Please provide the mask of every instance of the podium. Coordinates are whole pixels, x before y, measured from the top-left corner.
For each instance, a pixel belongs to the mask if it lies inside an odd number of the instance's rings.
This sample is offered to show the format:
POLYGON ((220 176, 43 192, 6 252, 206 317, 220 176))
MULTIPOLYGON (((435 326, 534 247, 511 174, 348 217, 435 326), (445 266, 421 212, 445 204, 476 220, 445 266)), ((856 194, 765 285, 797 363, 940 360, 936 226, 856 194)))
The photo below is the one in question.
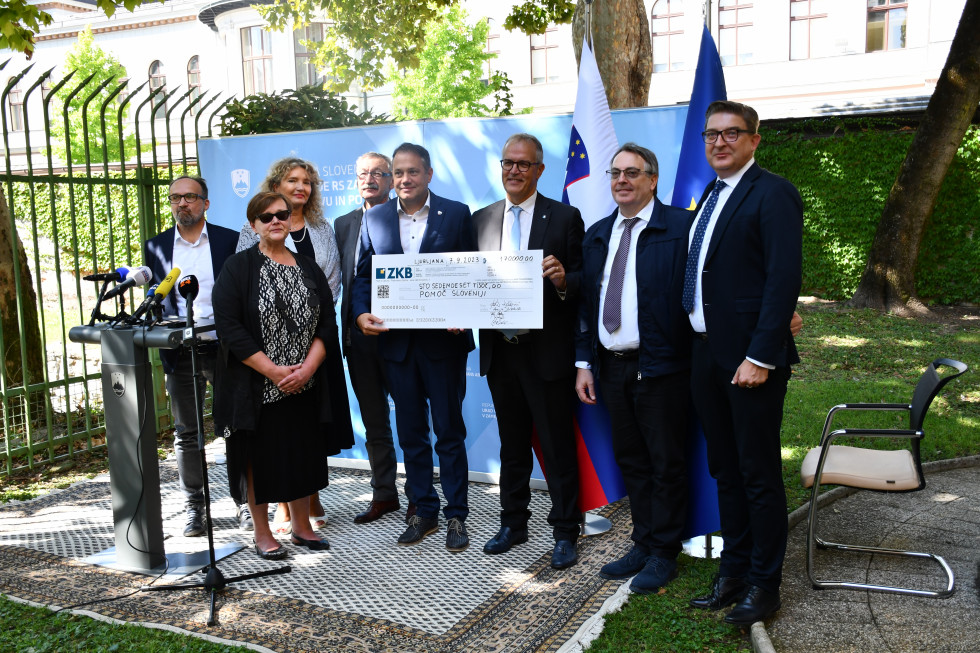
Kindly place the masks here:
MULTIPOLYGON (((68 331, 71 342, 102 345, 102 379, 115 541, 114 559, 103 557, 106 565, 121 570, 154 575, 186 566, 174 558, 169 563, 163 544, 160 483, 153 401, 152 371, 148 362, 148 348, 179 348, 184 338, 184 326, 123 327, 104 324, 93 326, 75 326, 68 331)), ((196 331, 208 330, 199 326, 196 331)))

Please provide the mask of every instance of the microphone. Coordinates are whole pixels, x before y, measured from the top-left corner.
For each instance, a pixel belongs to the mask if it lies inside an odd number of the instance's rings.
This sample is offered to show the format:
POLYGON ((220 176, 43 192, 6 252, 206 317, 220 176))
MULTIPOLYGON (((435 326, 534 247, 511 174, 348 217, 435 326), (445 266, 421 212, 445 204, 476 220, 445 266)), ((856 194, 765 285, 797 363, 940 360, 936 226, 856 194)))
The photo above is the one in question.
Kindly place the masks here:
POLYGON ((180 280, 177 286, 179 294, 187 301, 192 302, 195 300, 199 292, 199 282, 195 275, 191 274, 186 276, 180 280))
POLYGON ((84 276, 82 280, 89 281, 121 281, 126 279, 129 273, 136 269, 128 266, 123 266, 111 272, 97 273, 84 276))
POLYGON ((146 285, 152 278, 152 270, 144 265, 129 272, 125 280, 106 292, 102 299, 103 301, 121 295, 134 286, 139 286, 146 285))
POLYGON ((175 267, 167 275, 164 279, 157 287, 154 293, 148 296, 140 306, 133 314, 130 319, 134 321, 149 310, 162 303, 173 287, 175 282, 180 275, 180 269, 175 267))

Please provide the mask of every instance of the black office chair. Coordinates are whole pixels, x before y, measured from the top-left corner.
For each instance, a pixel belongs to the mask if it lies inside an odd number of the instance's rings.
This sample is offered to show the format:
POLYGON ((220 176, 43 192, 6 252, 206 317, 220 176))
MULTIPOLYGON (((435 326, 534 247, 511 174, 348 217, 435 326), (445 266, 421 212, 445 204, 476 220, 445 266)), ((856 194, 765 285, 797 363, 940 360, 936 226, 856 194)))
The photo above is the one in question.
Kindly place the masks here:
POLYGON ((807 538, 807 572, 814 589, 841 588, 867 590, 939 598, 946 598, 954 592, 954 578, 952 570, 943 558, 935 554, 886 548, 847 544, 824 541, 817 536, 817 498, 821 484, 838 485, 884 492, 907 492, 920 490, 926 486, 920 459, 920 442, 924 435, 922 429, 924 418, 931 403, 945 385, 967 371, 967 364, 941 357, 930 364, 917 383, 911 404, 841 404, 830 408, 821 437, 820 446, 809 451, 801 466, 801 479, 804 487, 812 487, 807 538), (874 553, 930 559, 942 566, 947 582, 946 590, 936 591, 835 580, 823 580, 816 577, 814 567, 814 546, 846 552, 874 553), (829 432, 834 418, 838 411, 909 411, 909 429, 841 429, 829 432), (910 439, 910 449, 878 450, 832 444, 835 439, 848 436, 879 437, 910 439), (941 376, 936 369, 943 366, 955 369, 956 373, 941 376))

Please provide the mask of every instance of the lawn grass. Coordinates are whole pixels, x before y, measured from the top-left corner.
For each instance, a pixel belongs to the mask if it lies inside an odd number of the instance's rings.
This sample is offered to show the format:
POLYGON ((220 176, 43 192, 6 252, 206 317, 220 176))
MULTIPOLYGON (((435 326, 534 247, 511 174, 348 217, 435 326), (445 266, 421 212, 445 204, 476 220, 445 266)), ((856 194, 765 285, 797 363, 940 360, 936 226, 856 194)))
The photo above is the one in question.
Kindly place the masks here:
MULTIPOLYGON (((790 511, 808 501, 808 493, 800 486, 799 469, 806 452, 817 444, 828 408, 842 402, 909 402, 914 385, 928 362, 940 357, 959 359, 972 367, 980 366, 980 312, 976 309, 936 309, 937 315, 927 319, 903 318, 867 310, 851 310, 833 302, 806 301, 798 308, 804 319, 804 331, 797 340, 802 360, 788 386, 782 436, 785 483, 790 511)), ((589 647, 590 653, 625 653, 654 651, 723 653, 752 650, 745 633, 720 621, 723 614, 689 610, 687 600, 708 588, 718 563, 681 556, 679 560, 679 577, 657 595, 633 595, 620 611, 607 617, 602 635, 589 647)), ((0 650, 69 651, 109 650, 128 651, 226 651, 230 649, 189 637, 142 628, 113 626, 83 617, 64 615, 49 618, 50 611, 28 608, 0 598, 0 650)), ((980 374, 972 370, 949 386, 934 402, 927 417, 922 452, 927 461, 980 454, 980 374)), ((0 494, 0 500, 31 498, 48 488, 66 485, 67 473, 77 480, 93 472, 82 464, 62 473, 40 472, 30 478, 10 479, 0 494)), ((901 426, 908 417, 899 413, 878 413, 873 425, 901 426)), ((846 413, 839 423, 843 426, 872 425, 868 420, 846 413)), ((861 446, 891 446, 887 441, 875 440, 861 446)))

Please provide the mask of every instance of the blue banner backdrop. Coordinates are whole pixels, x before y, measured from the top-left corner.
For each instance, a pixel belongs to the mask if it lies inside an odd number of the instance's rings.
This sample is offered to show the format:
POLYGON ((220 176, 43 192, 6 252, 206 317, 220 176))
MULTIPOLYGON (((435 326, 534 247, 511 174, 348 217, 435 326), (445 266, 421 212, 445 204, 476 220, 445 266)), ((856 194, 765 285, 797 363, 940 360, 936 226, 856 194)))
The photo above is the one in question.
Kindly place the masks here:
MULTIPOLYGON (((257 191, 272 162, 285 156, 298 156, 316 164, 322 180, 321 192, 325 216, 332 220, 362 203, 355 185, 355 159, 369 150, 389 155, 402 142, 420 143, 430 151, 434 173, 430 188, 439 195, 462 201, 474 211, 503 198, 499 161, 503 142, 514 132, 530 132, 543 143, 545 169, 538 186, 540 192, 558 200, 562 196, 572 115, 453 119, 441 121, 413 121, 367 127, 233 137, 207 138, 198 141, 200 173, 208 180, 210 199, 209 221, 237 230, 244 225, 247 201, 257 191)), ((620 142, 634 141, 653 150, 658 155, 660 171, 658 195, 662 200, 671 197, 687 112, 686 106, 612 111, 612 117, 620 142)), ((464 409, 467 431, 466 449, 472 473, 499 474, 499 443, 494 408, 486 382, 479 375, 478 350, 470 354, 467 370, 468 383, 464 409)), ((692 521, 708 520, 702 525, 688 524, 692 535, 716 530, 717 506, 713 481, 707 476, 701 432, 695 428, 691 474, 692 488, 700 497, 692 496, 692 521)), ((349 389, 358 446, 342 454, 343 458, 367 461, 363 428, 353 392, 349 389)), ((583 215, 587 226, 604 216, 583 215)), ((541 469, 535 464, 535 478, 542 479, 541 469)))

